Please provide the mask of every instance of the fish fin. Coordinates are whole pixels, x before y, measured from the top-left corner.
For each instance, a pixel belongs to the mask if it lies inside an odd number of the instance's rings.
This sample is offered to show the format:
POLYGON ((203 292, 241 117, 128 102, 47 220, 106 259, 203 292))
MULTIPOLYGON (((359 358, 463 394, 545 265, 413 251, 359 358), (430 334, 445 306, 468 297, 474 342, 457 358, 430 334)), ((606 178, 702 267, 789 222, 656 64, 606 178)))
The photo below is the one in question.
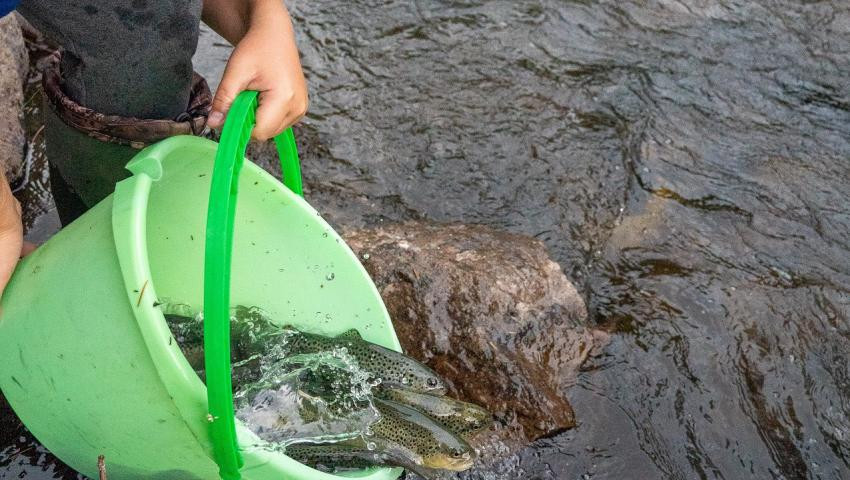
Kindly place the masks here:
POLYGON ((335 338, 342 339, 362 340, 362 337, 356 329, 352 328, 336 336, 335 338))

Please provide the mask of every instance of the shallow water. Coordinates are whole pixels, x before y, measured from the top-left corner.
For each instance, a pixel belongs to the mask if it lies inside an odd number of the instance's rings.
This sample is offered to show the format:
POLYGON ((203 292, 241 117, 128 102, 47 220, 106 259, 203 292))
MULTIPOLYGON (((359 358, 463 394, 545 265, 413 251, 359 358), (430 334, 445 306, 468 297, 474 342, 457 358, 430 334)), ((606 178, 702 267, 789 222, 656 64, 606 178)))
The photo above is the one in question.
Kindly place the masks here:
MULTIPOLYGON (((587 367, 571 394, 580 427, 540 442, 501 463, 462 475, 469 479, 772 478, 850 478, 850 193, 850 7, 839 1, 744 0, 371 2, 290 1, 312 94, 310 116, 296 133, 302 146, 307 197, 336 225, 358 225, 420 217, 484 223, 540 237, 587 296, 594 320, 618 331, 604 356, 587 367)), ((220 68, 227 51, 207 37, 201 49, 209 70, 220 68)), ((0 447, 0 479, 18 474, 5 465, 14 447, 0 447)), ((53 478, 30 468, 25 478, 53 478)))

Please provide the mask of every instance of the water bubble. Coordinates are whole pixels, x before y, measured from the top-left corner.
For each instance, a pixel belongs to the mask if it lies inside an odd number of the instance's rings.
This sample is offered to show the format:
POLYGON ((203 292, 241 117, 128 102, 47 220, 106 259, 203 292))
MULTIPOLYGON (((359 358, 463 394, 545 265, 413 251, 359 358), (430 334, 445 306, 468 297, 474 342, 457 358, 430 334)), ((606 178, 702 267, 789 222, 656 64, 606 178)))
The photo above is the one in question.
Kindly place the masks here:
POLYGON ((335 277, 335 274, 333 272, 326 274, 326 278, 328 281, 332 281, 335 277))
POLYGON ((366 253, 365 252, 362 256, 363 260, 369 260, 370 256, 370 254, 366 253))
POLYGON ((401 382, 404 385, 408 385, 410 383, 408 378, 406 377, 402 377, 401 382))
POLYGON ((326 232, 325 232, 322 234, 323 238, 327 238, 328 237, 328 233, 326 232))
POLYGON ((368 442, 366 446, 369 451, 372 451, 376 449, 376 444, 373 442, 368 442))

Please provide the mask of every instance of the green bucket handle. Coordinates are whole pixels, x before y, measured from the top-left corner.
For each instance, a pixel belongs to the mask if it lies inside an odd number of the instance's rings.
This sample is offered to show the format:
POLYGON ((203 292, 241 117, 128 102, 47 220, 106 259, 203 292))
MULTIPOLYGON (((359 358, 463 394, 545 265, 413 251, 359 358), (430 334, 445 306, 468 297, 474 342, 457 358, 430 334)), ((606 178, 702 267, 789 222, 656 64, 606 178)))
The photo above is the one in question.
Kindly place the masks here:
MULTIPOLYGON (((207 219, 204 282, 204 337, 206 377, 210 431, 215 460, 219 466, 221 479, 236 480, 241 478, 240 470, 244 464, 238 448, 231 381, 229 304, 232 243, 235 211, 238 191, 238 181, 250 135, 255 125, 255 113, 258 103, 256 91, 244 91, 237 96, 230 108, 223 127, 213 169, 207 219)), ((290 127, 274 138, 280 159, 284 185, 303 198, 299 161, 293 133, 290 127)))

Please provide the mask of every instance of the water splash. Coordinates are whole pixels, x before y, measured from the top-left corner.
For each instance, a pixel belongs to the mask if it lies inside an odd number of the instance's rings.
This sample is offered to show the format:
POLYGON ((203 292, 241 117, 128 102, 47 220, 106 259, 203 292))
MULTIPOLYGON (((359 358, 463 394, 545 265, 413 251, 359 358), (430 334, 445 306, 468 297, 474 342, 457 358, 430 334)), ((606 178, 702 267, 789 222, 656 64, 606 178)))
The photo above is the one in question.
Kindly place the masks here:
POLYGON ((335 351, 280 359, 261 359, 261 375, 259 380, 238 387, 235 396, 236 416, 262 439, 281 447, 297 442, 326 443, 351 439, 364 435, 371 425, 381 417, 370 399, 373 382, 368 374, 360 369, 348 353, 341 349, 335 351))
MULTIPOLYGON (((370 435, 372 425, 381 417, 372 402, 372 389, 381 381, 362 369, 345 346, 314 354, 289 355, 292 337, 297 334, 295 330, 276 326, 261 309, 254 307, 236 307, 231 317, 231 340, 233 356, 234 401, 237 418, 268 444, 259 447, 280 450, 293 443, 331 443, 370 435)), ((164 305, 163 310, 169 313, 166 317, 175 338, 192 366, 200 371, 203 365, 203 314, 186 316, 186 309, 178 305, 164 305)))

